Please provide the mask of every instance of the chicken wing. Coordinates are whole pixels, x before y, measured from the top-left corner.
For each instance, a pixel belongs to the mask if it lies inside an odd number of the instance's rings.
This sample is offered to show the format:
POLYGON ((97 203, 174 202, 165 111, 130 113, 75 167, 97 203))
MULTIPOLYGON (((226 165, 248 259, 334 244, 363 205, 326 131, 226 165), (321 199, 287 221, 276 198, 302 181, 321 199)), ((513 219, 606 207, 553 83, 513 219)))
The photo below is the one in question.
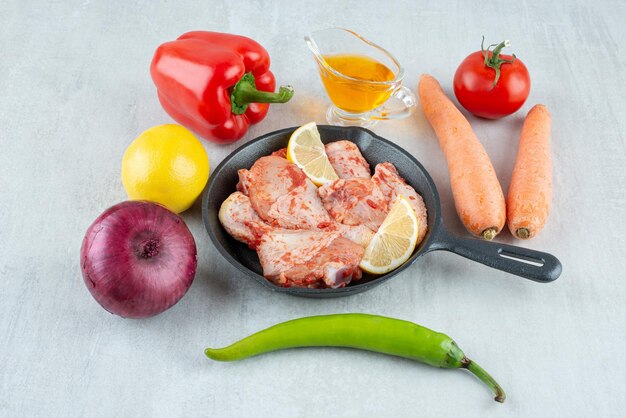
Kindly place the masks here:
POLYGON ((329 143, 325 145, 325 150, 329 160, 333 168, 340 179, 361 178, 371 178, 370 166, 362 155, 357 145, 347 140, 343 140, 329 143))

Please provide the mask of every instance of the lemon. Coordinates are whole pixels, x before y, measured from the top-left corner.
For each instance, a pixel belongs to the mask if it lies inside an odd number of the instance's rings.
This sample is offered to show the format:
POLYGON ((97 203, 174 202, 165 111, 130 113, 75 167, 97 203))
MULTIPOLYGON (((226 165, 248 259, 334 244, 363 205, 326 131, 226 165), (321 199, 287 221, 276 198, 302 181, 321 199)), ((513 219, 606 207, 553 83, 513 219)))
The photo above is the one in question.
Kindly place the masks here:
POLYGON ((162 204, 172 211, 178 213, 182 212, 190 207, 198 197, 207 183, 210 168, 207 154, 201 142, 188 130, 181 126, 173 124, 165 124, 148 129, 133 141, 126 150, 122 162, 122 181, 129 198, 133 200, 146 200, 162 204))
POLYGON ((300 167, 308 177, 316 186, 320 186, 328 182, 338 179, 338 177, 329 161, 325 151, 325 147, 320 138, 315 122, 311 122, 296 129, 291 136, 287 148, 287 159, 300 167))
POLYGON ((409 259, 416 246, 418 234, 418 221, 414 211, 407 199, 400 194, 396 199, 389 213, 367 247, 359 267, 364 271, 374 274, 383 274, 393 270, 409 259))

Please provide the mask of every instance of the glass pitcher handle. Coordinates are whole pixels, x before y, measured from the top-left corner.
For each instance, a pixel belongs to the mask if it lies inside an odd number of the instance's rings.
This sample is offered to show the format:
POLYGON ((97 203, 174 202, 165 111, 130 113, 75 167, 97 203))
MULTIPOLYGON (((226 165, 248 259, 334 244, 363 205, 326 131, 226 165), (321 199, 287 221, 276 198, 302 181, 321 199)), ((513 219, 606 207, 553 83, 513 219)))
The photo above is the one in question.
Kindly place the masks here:
POLYGON ((400 119, 408 117, 411 113, 416 104, 416 95, 407 87, 403 86, 399 86, 390 96, 388 100, 381 106, 371 112, 370 118, 376 120, 381 120, 400 119))

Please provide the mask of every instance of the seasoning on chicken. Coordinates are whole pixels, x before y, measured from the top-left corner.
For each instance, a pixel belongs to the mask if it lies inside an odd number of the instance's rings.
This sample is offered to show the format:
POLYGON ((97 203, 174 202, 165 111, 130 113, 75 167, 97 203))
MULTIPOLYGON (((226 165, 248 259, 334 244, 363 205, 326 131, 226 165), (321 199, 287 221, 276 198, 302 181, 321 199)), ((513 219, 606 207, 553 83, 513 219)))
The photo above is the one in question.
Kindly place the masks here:
POLYGON ((419 221, 418 238, 418 243, 422 241, 427 231, 427 218, 426 207, 422 198, 399 174, 393 164, 387 162, 379 164, 375 167, 375 173, 371 179, 358 178, 352 179, 340 179, 322 186, 318 191, 324 205, 334 219, 341 223, 348 225, 364 225, 376 232, 388 213, 392 203, 399 194, 405 196, 413 208, 419 221))
POLYGON ((371 179, 361 178, 355 178, 351 179, 340 179, 326 184, 318 189, 318 193, 321 198, 325 208, 336 221, 348 225, 363 225, 374 231, 381 225, 389 211, 389 202, 386 197, 379 188, 371 179))
POLYGON ((241 169, 239 170, 238 171, 238 176, 239 180, 236 186, 237 191, 238 191, 247 196, 249 195, 248 186, 249 182, 248 177, 250 173, 250 171, 246 169, 241 169))
MULTIPOLYGON (((254 210, 248 197, 240 192, 233 192, 221 205, 218 217, 222 225, 231 236, 241 242, 247 244, 250 248, 255 249, 263 235, 278 228, 272 226, 262 220, 254 210)), ((332 222, 324 231, 342 236, 365 248, 366 248, 375 233, 370 229, 362 225, 352 226, 341 224, 333 220, 332 222)))
POLYGON ((329 225, 332 220, 317 195, 317 188, 306 176, 299 167, 283 158, 276 156, 266 156, 259 159, 254 163, 250 170, 239 170, 240 181, 237 189, 248 194, 252 207, 262 219, 271 224, 288 228, 310 229, 315 228, 323 228, 329 225))
POLYGON ((298 230, 277 229, 263 235, 257 249, 264 276, 280 286, 287 287, 293 286, 302 287, 342 287, 353 279, 361 278, 361 272, 358 266, 364 252, 364 248, 341 236, 339 231, 298 230))
POLYGON ((271 206, 267 214, 278 225, 284 228, 295 229, 320 229, 328 227, 333 221, 325 209, 317 193, 317 188, 311 181, 307 179, 304 185, 298 186, 286 194, 278 198, 271 206))
POLYGON ((287 159, 287 148, 282 148, 278 150, 271 153, 272 156, 276 156, 287 159))
POLYGON ((240 192, 233 192, 221 205, 218 215, 220 222, 224 228, 233 238, 246 244, 252 249, 256 249, 259 241, 262 236, 273 229, 273 228, 262 220, 254 210, 248 197, 240 192))
POLYGON ((245 243, 252 249, 257 249, 264 276, 281 286, 312 287, 340 287, 362 276, 358 265, 363 255, 364 249, 372 238, 374 233, 364 226, 347 226, 334 222, 325 229, 298 230, 273 227, 262 220, 254 210, 249 198, 241 192, 234 192, 222 203, 218 216, 222 225, 233 238, 245 243))
POLYGON ((332 142, 325 145, 325 150, 329 160, 334 170, 340 179, 363 178, 371 178, 370 166, 362 155, 357 145, 347 140, 340 141, 332 142))

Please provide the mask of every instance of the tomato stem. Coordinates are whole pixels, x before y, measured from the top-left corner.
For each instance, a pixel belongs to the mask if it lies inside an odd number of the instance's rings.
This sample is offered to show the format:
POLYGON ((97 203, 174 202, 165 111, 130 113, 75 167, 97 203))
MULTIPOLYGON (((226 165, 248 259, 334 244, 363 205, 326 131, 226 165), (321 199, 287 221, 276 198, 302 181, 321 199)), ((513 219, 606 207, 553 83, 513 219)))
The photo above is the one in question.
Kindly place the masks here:
POLYGON ((481 45, 481 50, 484 56, 484 62, 485 66, 495 69, 496 75, 493 84, 490 90, 494 89, 500 77, 500 66, 505 63, 512 64, 516 58, 515 54, 512 54, 513 59, 509 60, 501 59, 500 54, 502 49, 510 46, 510 40, 505 40, 498 44, 492 44, 487 47, 487 49, 484 48, 484 37, 483 35, 481 45), (492 52, 489 49, 493 47, 495 47, 492 52))

